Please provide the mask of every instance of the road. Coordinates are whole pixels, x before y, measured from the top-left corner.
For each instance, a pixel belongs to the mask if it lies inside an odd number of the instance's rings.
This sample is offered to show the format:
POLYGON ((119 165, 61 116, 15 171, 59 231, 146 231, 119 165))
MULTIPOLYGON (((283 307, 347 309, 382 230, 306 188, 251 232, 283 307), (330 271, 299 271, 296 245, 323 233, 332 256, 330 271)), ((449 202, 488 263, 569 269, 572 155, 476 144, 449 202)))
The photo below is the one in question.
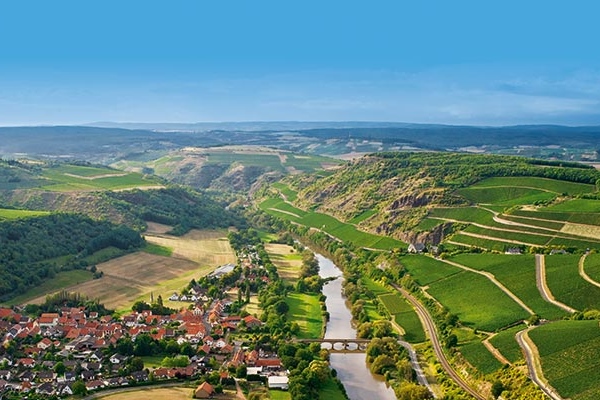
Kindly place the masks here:
POLYGON ((547 287, 545 268, 545 256, 541 254, 535 254, 536 274, 536 284, 540 293, 545 301, 549 302, 566 311, 570 313, 578 311, 563 303, 556 300, 552 294, 548 286, 547 287))
POLYGON ((422 385, 428 388, 431 394, 436 398, 437 398, 436 394, 432 389, 419 363, 417 355, 414 349, 411 344, 403 340, 399 340, 398 343, 402 346, 408 350, 410 359, 411 361, 411 365, 417 376, 417 381, 422 385))
POLYGON ((528 335, 528 332, 534 327, 531 327, 517 333, 515 337, 519 345, 524 353, 531 380, 549 397, 554 400, 564 400, 551 386, 549 386, 546 382, 541 371, 541 366, 539 365, 539 361, 535 345, 528 335))
POLYGON ((586 273, 584 268, 585 260, 588 254, 589 253, 586 253, 580 258, 578 268, 579 266, 579 275, 585 280, 591 284, 597 287, 600 287, 600 283, 594 280, 586 273))
POLYGON ((426 332, 429 336, 438 359, 443 368, 451 379, 466 392, 478 400, 484 400, 487 398, 480 394, 475 390, 469 386, 467 382, 458 374, 450 364, 445 355, 441 344, 438 337, 436 327, 430 315, 423 305, 413 296, 409 292, 395 284, 391 285, 397 290, 412 304, 420 318, 426 332))

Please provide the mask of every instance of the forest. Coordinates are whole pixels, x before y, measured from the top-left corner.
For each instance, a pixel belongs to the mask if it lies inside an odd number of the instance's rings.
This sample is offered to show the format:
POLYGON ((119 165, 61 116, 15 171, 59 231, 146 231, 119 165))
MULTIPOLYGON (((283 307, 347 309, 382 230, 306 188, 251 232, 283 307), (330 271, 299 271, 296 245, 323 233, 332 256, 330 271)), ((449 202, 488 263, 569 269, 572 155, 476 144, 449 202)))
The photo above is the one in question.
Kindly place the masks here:
POLYGON ((93 220, 86 216, 64 213, 56 213, 45 216, 6 221, 0 223, 0 289, 0 299, 5 300, 39 284, 43 281, 52 277, 61 270, 86 267, 85 257, 107 247, 115 247, 122 250, 130 250, 141 247, 145 243, 139 233, 125 226, 118 226, 106 221, 93 220))

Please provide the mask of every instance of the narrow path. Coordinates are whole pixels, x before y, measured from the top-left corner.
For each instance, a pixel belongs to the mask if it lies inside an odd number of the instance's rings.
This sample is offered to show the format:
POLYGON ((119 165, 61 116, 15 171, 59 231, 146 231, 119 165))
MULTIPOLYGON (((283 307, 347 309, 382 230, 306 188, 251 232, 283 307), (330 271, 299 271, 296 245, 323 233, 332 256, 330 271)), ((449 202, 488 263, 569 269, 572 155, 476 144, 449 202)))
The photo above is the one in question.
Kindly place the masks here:
POLYGON ((460 234, 467 236, 475 237, 477 238, 500 242, 515 244, 519 245, 523 245, 531 247, 538 247, 541 245, 538 245, 531 243, 514 240, 501 238, 490 236, 479 234, 472 233, 470 232, 460 231, 460 234))
POLYGON ((482 341, 483 344, 492 354, 500 363, 510 365, 512 366, 512 363, 507 359, 504 356, 490 341, 496 334, 497 333, 492 334, 482 341))
POLYGON ((528 335, 528 332, 534 327, 531 327, 517 333, 515 337, 524 354, 527 364, 531 380, 549 397, 554 400, 564 400, 547 382, 543 375, 537 347, 528 335))
POLYGON ((422 323, 426 333, 430 338, 434 351, 441 365, 451 379, 466 392, 478 400, 484 400, 487 398, 480 394, 467 383, 460 374, 459 375, 450 364, 443 350, 437 334, 437 330, 432 318, 422 304, 413 296, 409 292, 397 285, 392 283, 391 285, 403 295, 411 304, 415 309, 422 323))
POLYGON ((487 278, 514 301, 531 315, 536 313, 529 307, 518 297, 500 282, 496 279, 494 275, 490 272, 477 270, 472 268, 452 261, 440 259, 440 261, 464 270, 481 275, 487 278))
POLYGON ((293 213, 292 212, 279 209, 275 208, 269 208, 268 210, 274 211, 289 215, 293 216, 299 219, 302 218, 302 217, 297 214, 293 213))
POLYGON ((588 254, 589 253, 586 253, 580 258, 579 263, 579 275, 585 280, 591 284, 595 286, 600 287, 600 283, 594 280, 590 277, 587 274, 584 269, 585 260, 588 254))
POLYGON ((438 398, 435 393, 427 379, 425 374, 419 362, 418 357, 416 352, 411 344, 403 340, 399 340, 398 343, 402 346, 408 350, 412 368, 416 374, 418 383, 428 388, 429 392, 433 395, 434 398, 438 398))
POLYGON ((550 290, 547 284, 546 278, 545 265, 545 256, 541 254, 536 254, 535 258, 536 268, 536 284, 539 291, 544 300, 570 313, 576 312, 577 310, 555 299, 550 290))

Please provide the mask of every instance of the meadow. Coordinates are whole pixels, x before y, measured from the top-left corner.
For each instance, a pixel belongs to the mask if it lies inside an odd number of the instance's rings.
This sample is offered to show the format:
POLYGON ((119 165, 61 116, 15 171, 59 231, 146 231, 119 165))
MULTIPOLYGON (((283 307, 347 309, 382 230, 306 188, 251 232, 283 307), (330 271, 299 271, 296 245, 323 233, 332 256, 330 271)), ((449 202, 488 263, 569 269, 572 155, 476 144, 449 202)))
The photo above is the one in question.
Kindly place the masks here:
POLYGON ((598 321, 559 321, 551 324, 543 325, 529 332, 529 336, 535 343, 541 357, 541 363, 544 375, 549 382, 562 396, 577 400, 596 399, 600 394, 600 388, 596 385, 600 380, 600 330, 598 326, 598 321))
POLYGON ((0 220, 8 220, 24 218, 31 217, 41 216, 50 214, 50 212, 46 211, 19 210, 17 209, 8 209, 0 208, 0 220))
POLYGON ((288 319, 298 324, 300 329, 296 336, 300 339, 312 339, 322 337, 323 319, 319 299, 319 295, 315 294, 295 293, 291 293, 286 296, 286 302, 289 306, 288 319))

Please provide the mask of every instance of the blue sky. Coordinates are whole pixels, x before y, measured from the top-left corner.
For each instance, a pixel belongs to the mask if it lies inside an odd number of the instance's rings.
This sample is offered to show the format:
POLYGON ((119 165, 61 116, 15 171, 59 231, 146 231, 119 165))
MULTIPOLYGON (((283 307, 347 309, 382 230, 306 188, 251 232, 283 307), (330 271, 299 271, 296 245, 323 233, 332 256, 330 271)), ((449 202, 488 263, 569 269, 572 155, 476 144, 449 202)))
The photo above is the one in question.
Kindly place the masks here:
POLYGON ((499 125, 529 123, 600 124, 600 54, 597 41, 600 36, 600 6, 593 1, 398 1, 216 1, 188 0, 170 1, 36 1, 0 2, 0 125, 76 124, 96 121, 175 122, 282 120, 334 121, 339 120, 392 121, 460 124, 499 125))

